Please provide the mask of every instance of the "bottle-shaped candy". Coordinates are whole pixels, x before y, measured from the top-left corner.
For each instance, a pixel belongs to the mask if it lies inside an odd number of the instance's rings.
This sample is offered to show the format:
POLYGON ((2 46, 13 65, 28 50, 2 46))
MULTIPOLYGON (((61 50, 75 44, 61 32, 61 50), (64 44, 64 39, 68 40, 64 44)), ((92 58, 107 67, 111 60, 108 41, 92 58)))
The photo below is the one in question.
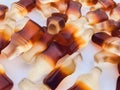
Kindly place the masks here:
MULTIPOLYGON (((21 0, 17 2, 15 2, 13 3, 9 11, 6 13, 4 22, 2 24, 1 22, 0 29, 0 37, 2 34, 2 40, 0 40, 1 45, 4 46, 4 47, 1 47, 0 45, 0 50, 1 48, 0 52, 9 42, 11 39, 11 35, 15 32, 19 31, 21 27, 18 28, 16 25, 16 22, 24 18, 24 15, 25 17, 27 13, 32 10, 33 7, 34 9, 35 5, 35 0, 30 0, 26 2, 26 0, 21 0)), ((23 25, 21 26, 25 25, 25 23, 28 19, 26 21, 21 23, 23 25)))
MULTIPOLYGON (((66 48, 70 48, 68 49, 67 50, 69 55, 70 54, 71 54, 80 48, 85 47, 89 41, 93 33, 93 30, 92 29, 88 27, 84 29, 81 29, 85 26, 83 24, 87 23, 87 21, 85 17, 82 17, 78 20, 73 22, 67 23, 67 24, 64 29, 54 36, 51 35, 47 33, 47 29, 45 28, 43 29, 46 29, 44 33, 43 31, 43 35, 38 35, 37 37, 37 34, 35 38, 38 38, 38 36, 42 36, 40 37, 42 38, 37 41, 36 42, 30 50, 26 52, 22 55, 23 59, 28 63, 31 63, 33 60, 34 62, 34 60, 36 56, 35 54, 39 53, 38 52, 40 53, 45 50, 48 45, 53 41, 65 47, 66 48), (81 23, 82 21, 82 25, 81 23), (71 27, 72 25, 72 29, 71 27)), ((61 15, 60 13, 59 15, 61 15)))
POLYGON ((117 55, 120 55, 120 49, 119 51, 120 45, 120 39, 117 37, 113 37, 108 34, 104 32, 97 32, 99 33, 95 33, 92 37, 92 40, 93 42, 101 47, 107 51, 111 52, 117 55))
POLYGON ((115 31, 119 29, 120 28, 119 24, 120 26, 119 22, 117 22, 111 19, 110 21, 110 19, 105 21, 94 25, 95 29, 95 33, 96 32, 104 31, 110 33, 115 31))
POLYGON ((76 65, 75 60, 79 59, 82 60, 82 58, 79 54, 79 52, 76 52, 74 53, 67 58, 59 65, 46 76, 44 80, 44 84, 48 86, 50 89, 55 90, 55 89, 64 78, 71 74, 75 71, 76 65))
POLYGON ((120 90, 120 75, 117 80, 116 86, 116 90, 120 90))
POLYGON ((110 13, 110 16, 112 19, 117 21, 120 20, 120 15, 119 17, 120 9, 120 4, 119 2, 116 6, 116 7, 113 8, 110 13))
POLYGON ((89 73, 80 75, 78 79, 74 85, 70 88, 67 90, 99 90, 99 80, 102 70, 100 68, 96 67, 92 69, 89 73))
POLYGON ((6 18, 12 19, 16 21, 17 20, 19 20, 28 14, 28 12, 30 12, 35 6, 36 1, 34 0, 30 0, 28 1, 24 0, 20 0, 18 1, 13 3, 9 12, 7 13, 6 18))
POLYGON ((80 48, 84 47, 89 41, 93 33, 93 27, 89 25, 88 25, 88 21, 87 21, 86 17, 80 17, 82 18, 72 21, 68 21, 66 24, 66 25, 60 33, 56 35, 58 36, 55 37, 55 40, 56 42, 65 46, 72 46, 73 45, 73 41, 75 44, 76 42, 79 47, 80 48), (87 24, 88 26, 86 26, 87 24))
POLYGON ((52 41, 54 36, 49 34, 48 32, 47 34, 47 29, 45 26, 42 31, 41 29, 39 32, 39 33, 36 34, 31 40, 32 40, 32 44, 33 44, 32 48, 26 52, 25 51, 22 55, 22 59, 23 58, 25 62, 30 63, 32 63, 32 60, 33 62, 35 58, 37 53, 41 53, 49 46, 52 41))
POLYGON ((20 90, 49 90, 45 85, 41 84, 37 84, 33 82, 26 78, 25 78, 19 83, 18 87, 19 85, 20 90))
POLYGON ((6 12, 8 11, 8 7, 6 5, 0 4, 0 21, 2 21, 5 17, 6 12))
MULTIPOLYGON (((71 24, 67 24, 67 26, 65 26, 65 30, 63 30, 57 35, 53 41, 48 47, 45 51, 39 54, 34 56, 36 58, 35 63, 32 69, 30 70, 29 77, 32 80, 30 81, 35 81, 39 79, 40 77, 45 75, 45 72, 48 73, 51 71, 56 64, 58 60, 67 54, 71 54, 78 50, 79 49, 80 49, 86 46, 89 41, 90 40, 93 33, 93 30, 91 28, 85 27, 88 28, 84 30, 82 27, 81 28, 79 24, 81 22, 77 21, 78 23, 72 22, 74 23, 70 22, 73 23, 71 24), (72 27, 70 26, 73 24, 74 24, 72 27), (36 71, 36 70, 38 70, 37 74, 36 71), (41 66, 43 67, 41 70, 41 66), (76 27, 77 26, 79 27, 76 27), (47 67, 44 67, 45 66, 47 67)), ((84 21, 85 24, 86 20, 86 19, 80 19, 84 21)), ((82 26, 82 24, 80 25, 82 26)))
POLYGON ((28 78, 32 81, 36 81, 42 79, 42 77, 43 77, 48 74, 52 69, 53 71, 53 69, 55 66, 58 60, 67 54, 67 48, 62 46, 62 45, 55 43, 57 42, 52 42, 45 51, 39 54, 39 52, 37 56, 36 54, 36 58, 34 62, 33 66, 30 70, 28 74, 28 78))
POLYGON ((112 10, 116 5, 115 1, 113 0, 98 0, 98 2, 103 6, 101 8, 105 10, 112 10))
POLYGON ((32 44, 30 40, 36 33, 38 33, 39 30, 41 30, 41 27, 37 24, 31 20, 29 20, 22 30, 13 34, 11 38, 11 40, 9 44, 6 48, 1 51, 2 55, 5 55, 8 59, 12 59, 24 52, 28 50, 32 47, 32 44))
POLYGON ((51 17, 48 17, 47 22, 47 32, 50 34, 55 35, 53 34, 58 34, 65 26, 65 24, 67 20, 67 15, 60 13, 53 13, 51 17))
POLYGON ((55 2, 50 3, 52 4, 50 5, 58 9, 60 11, 58 12, 65 13, 66 9, 67 9, 67 5, 69 1, 70 0, 51 0, 55 2))
MULTIPOLYGON (((98 1, 95 6, 94 4, 91 8, 92 10, 99 9, 103 9, 105 11, 110 11, 116 6, 116 2, 113 0, 98 0, 98 1)), ((88 1, 89 1, 90 0, 88 0, 88 1)))
POLYGON ((120 56, 119 56, 115 54, 105 50, 101 50, 101 51, 95 54, 94 58, 97 63, 104 62, 102 63, 107 62, 109 62, 115 64, 116 64, 120 63, 120 56))
POLYGON ((68 16, 68 19, 72 20, 76 20, 81 17, 81 7, 82 7, 81 3, 77 1, 69 0, 68 3, 66 11, 66 15, 68 16))
POLYGON ((0 65, 0 90, 11 90, 13 86, 13 82, 12 81, 6 74, 4 69, 2 65, 0 65))
POLYGON ((90 11, 86 14, 86 16, 90 24, 92 25, 102 22, 109 19, 108 18, 108 17, 106 13, 104 13, 106 12, 100 9, 96 9, 98 10, 90 11))
POLYGON ((51 5, 52 2, 56 2, 56 0, 46 0, 48 1, 44 0, 45 1, 41 0, 43 1, 39 0, 36 0, 36 6, 40 13, 44 15, 43 16, 47 17, 46 18, 50 17, 52 13, 56 13, 60 11, 55 7, 51 5))

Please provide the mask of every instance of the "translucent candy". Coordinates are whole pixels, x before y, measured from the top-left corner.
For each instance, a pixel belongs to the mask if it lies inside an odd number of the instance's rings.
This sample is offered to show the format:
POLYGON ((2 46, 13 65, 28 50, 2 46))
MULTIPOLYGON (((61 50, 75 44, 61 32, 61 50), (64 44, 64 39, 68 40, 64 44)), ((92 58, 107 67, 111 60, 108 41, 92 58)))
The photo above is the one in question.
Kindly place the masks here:
MULTIPOLYGON (((40 30, 38 34, 37 32, 37 36, 36 34, 31 40, 33 45, 31 49, 26 52, 25 51, 22 55, 22 57, 26 63, 32 63, 32 61, 34 61, 36 57, 37 52, 38 53, 42 53, 48 46, 52 41, 53 40, 53 36, 49 34, 48 34, 46 30, 44 31, 40 30), (36 40, 37 39, 39 40, 36 40)), ((47 28, 42 28, 45 29, 47 28)))
POLYGON ((120 90, 120 75, 117 80, 116 86, 116 90, 120 90))
POLYGON ((13 82, 11 80, 6 74, 2 65, 0 65, 0 90, 11 90, 13 86, 13 82))
POLYGON ((28 14, 28 12, 30 12, 35 6, 35 0, 30 0, 26 2, 26 0, 21 0, 17 2, 15 2, 13 3, 11 7, 11 8, 7 14, 6 18, 10 18, 16 21, 17 20, 19 20, 28 14))
POLYGON ((99 84, 99 79, 102 71, 101 70, 100 68, 96 67, 94 68, 88 73, 80 75, 78 79, 74 85, 70 88, 67 90, 99 90, 99 86, 98 82, 99 84))
POLYGON ((32 81, 35 82, 41 80, 42 81, 45 76, 49 73, 51 72, 49 71, 52 71, 55 66, 53 64, 49 59, 50 58, 48 58, 43 55, 38 55, 40 56, 37 56, 35 61, 32 67, 28 72, 27 78, 32 81))
POLYGON ((43 54, 40 54, 36 55, 36 59, 34 65, 31 69, 28 75, 28 76, 31 81, 35 81, 40 79, 39 78, 41 79, 44 75, 48 74, 55 66, 55 65, 59 59, 63 57, 63 56, 67 54, 67 50, 61 45, 56 44, 58 43, 52 42, 47 49, 43 52, 41 53, 43 54))
MULTIPOLYGON (((61 13, 65 13, 66 9, 67 9, 67 5, 69 1, 70 0, 59 0, 56 2, 52 2, 51 5, 52 6, 58 9, 61 13)), ((53 0, 53 1, 54 1, 55 0, 53 0)))
POLYGON ((46 76, 44 75, 46 75, 52 71, 59 59, 63 57, 64 54, 65 56, 66 52, 64 51, 58 50, 60 49, 56 47, 55 44, 51 46, 50 47, 49 49, 45 51, 46 52, 37 56, 33 67, 31 69, 28 74, 28 78, 32 81, 36 81, 44 78, 41 78, 46 76), (57 53, 52 53, 53 51, 57 53))
POLYGON ((119 37, 120 39, 120 29, 117 29, 113 30, 111 34, 112 34, 113 37, 119 37))
POLYGON ((87 19, 88 19, 89 23, 93 25, 104 21, 107 20, 108 20, 108 16, 107 15, 103 10, 99 9, 93 11, 89 11, 86 15, 87 19))
POLYGON ((0 20, 3 20, 5 17, 6 12, 8 11, 8 7, 6 5, 0 4, 0 20))
MULTIPOLYGON (((20 1, 13 3, 9 11, 6 13, 4 23, 3 21, 0 25, 0 34, 3 34, 2 37, 3 38, 1 42, 0 40, 1 45, 4 39, 4 43, 6 43, 6 44, 11 40, 11 36, 14 32, 19 31, 19 28, 21 30, 26 23, 27 20, 28 22, 28 19, 27 19, 23 22, 22 20, 21 26, 20 24, 18 28, 18 23, 16 26, 16 22, 24 18, 25 15, 26 17, 26 14, 30 11, 26 9, 30 7, 32 7, 31 10, 33 7, 32 8, 33 4, 35 4, 35 1, 31 0, 29 1, 31 2, 26 2, 26 0, 20 0, 20 1)), ((4 47, 0 47, 1 48, 0 52, 4 47)))
POLYGON ((18 0, 20 1, 16 2, 17 4, 23 7, 29 12, 36 6, 36 0, 26 0, 28 1, 24 0, 18 0))
POLYGON ((92 37, 92 41, 96 44, 98 45, 107 51, 108 51, 117 55, 120 55, 120 49, 119 51, 120 45, 120 39, 117 37, 112 37, 108 34, 104 32, 98 32, 100 33, 95 33, 92 37))
POLYGON ((58 34, 65 26, 65 24, 67 20, 67 16, 65 14, 59 13, 55 13, 53 14, 52 15, 52 16, 48 18, 47 19, 47 32, 54 35, 54 34, 58 34))
POLYGON ((94 25, 95 29, 95 33, 96 32, 104 31, 110 33, 119 28, 118 24, 120 23, 113 20, 107 20, 105 21, 94 25))
POLYGON ((40 12, 42 12, 42 13, 46 18, 50 17, 52 13, 56 13, 60 11, 55 7, 51 6, 51 4, 50 3, 44 4, 40 4, 42 3, 37 2, 37 7, 40 12))
POLYGON ((63 79, 74 72, 76 65, 75 61, 74 60, 80 59, 81 61, 82 57, 78 54, 80 53, 76 52, 74 53, 68 57, 69 58, 64 59, 64 61, 53 70, 46 76, 44 80, 44 84, 48 86, 50 89, 55 90, 55 89, 63 79))
POLYGON ((19 86, 20 90, 49 90, 46 86, 42 84, 38 84, 34 83, 28 79, 24 78, 19 84, 19 86))
POLYGON ((101 63, 108 62, 109 62, 113 64, 117 64, 120 63, 120 56, 117 55, 108 51, 104 50, 101 51, 97 53, 96 53, 94 57, 96 62, 99 63, 100 63, 103 62, 101 63))
POLYGON ((116 7, 111 10, 110 15, 111 18, 116 21, 120 20, 120 3, 118 3, 116 7))
POLYGON ((112 10, 116 5, 115 1, 113 0, 99 0, 98 2, 102 5, 102 9, 107 10, 112 10))
POLYGON ((82 7, 81 3, 80 3, 77 1, 70 0, 67 6, 66 13, 66 14, 70 20, 75 20, 81 17, 81 5, 82 7))
POLYGON ((30 40, 40 29, 41 27, 32 21, 30 19, 25 26, 21 31, 17 32, 12 35, 11 40, 9 44, 6 48, 1 51, 2 55, 5 55, 8 59, 12 59, 24 52, 28 50, 32 47, 32 44, 30 40))

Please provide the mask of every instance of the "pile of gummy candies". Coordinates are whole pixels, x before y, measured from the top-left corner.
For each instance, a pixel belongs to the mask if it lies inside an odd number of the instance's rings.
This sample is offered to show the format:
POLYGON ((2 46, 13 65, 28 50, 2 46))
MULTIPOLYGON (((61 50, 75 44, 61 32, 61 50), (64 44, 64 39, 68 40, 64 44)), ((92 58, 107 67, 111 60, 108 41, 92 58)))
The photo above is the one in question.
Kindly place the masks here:
MULTIPOLYGON (((19 0, 19 1, 12 3, 9 10, 7 6, 0 4, 0 49, 1 57, 6 59, 11 60, 21 55, 22 60, 28 64, 33 64, 33 65, 29 72, 27 77, 20 81, 18 86, 20 90, 61 90, 58 87, 62 80, 68 76, 75 72, 78 63, 82 61, 81 49, 87 46, 87 45, 91 40, 95 47, 101 48, 99 52, 94 55, 95 62, 98 64, 102 62, 103 63, 107 62, 118 65, 118 71, 120 75, 120 15, 120 3, 117 3, 113 0, 19 0), (27 14, 33 11, 35 9, 37 9, 39 13, 46 17, 46 26, 41 26, 29 18, 27 14), (89 11, 83 16, 80 9, 84 7, 89 7, 89 11)), ((90 72, 83 74, 79 75, 78 79, 76 81, 73 86, 70 87, 66 90, 99 90, 99 79, 101 75, 102 71, 101 67, 96 65, 90 72)), ((13 82, 6 73, 4 69, 2 63, 0 66, 0 90, 11 90, 13 87, 13 82)), ((119 76, 116 83, 116 90, 120 90, 120 76, 119 76)))

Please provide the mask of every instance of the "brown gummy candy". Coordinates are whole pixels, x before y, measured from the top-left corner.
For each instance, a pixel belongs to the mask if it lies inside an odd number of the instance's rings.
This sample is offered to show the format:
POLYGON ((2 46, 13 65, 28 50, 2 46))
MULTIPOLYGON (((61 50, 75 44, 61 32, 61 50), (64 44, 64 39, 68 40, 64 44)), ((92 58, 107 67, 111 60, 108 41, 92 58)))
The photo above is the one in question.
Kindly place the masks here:
POLYGON ((40 30, 41 30, 41 27, 33 21, 31 20, 29 20, 22 30, 21 30, 18 32, 16 32, 20 34, 18 35, 21 35, 24 39, 29 40, 40 30))
POLYGON ((55 13, 57 14, 52 14, 52 16, 47 19, 47 26, 48 30, 46 31, 50 34, 54 34, 52 35, 57 34, 64 28, 66 21, 66 16, 63 14, 64 15, 60 14, 55 13))
POLYGON ((104 42, 106 39, 111 37, 111 36, 104 32, 100 32, 93 34, 92 39, 92 41, 96 44, 100 46, 102 46, 104 42))
POLYGON ((0 4, 0 20, 3 20, 5 18, 5 14, 8 10, 8 7, 6 5, 0 4))
POLYGON ((36 0, 21 0, 16 3, 21 6, 26 8, 28 11, 28 12, 32 10, 36 5, 36 0))
POLYGON ((116 5, 117 4, 113 1, 115 0, 100 0, 98 1, 101 5, 102 4, 104 10, 112 10, 116 5))
POLYGON ((68 16, 68 18, 70 14, 71 16, 71 14, 76 16, 78 18, 82 17, 81 16, 81 7, 82 7, 81 3, 77 1, 69 0, 66 11, 66 13, 68 16))
POLYGON ((98 10, 90 11, 86 14, 87 20, 88 18, 89 23, 93 25, 104 21, 109 19, 108 18, 108 17, 106 13, 104 13, 106 12, 100 9, 96 9, 98 10))
POLYGON ((113 35, 111 36, 118 37, 120 38, 120 29, 116 29, 114 30, 113 30, 111 34, 113 35))
POLYGON ((12 86, 13 88, 13 83, 9 77, 3 73, 1 74, 0 75, 0 90, 11 90, 12 86))
POLYGON ((43 53, 45 55, 52 59, 52 62, 56 64, 59 59, 65 55, 66 55, 67 51, 66 47, 63 46, 55 42, 52 42, 48 47, 43 53))
POLYGON ((48 75, 44 80, 44 84, 45 84, 50 88, 53 90, 55 90, 55 89, 59 84, 59 83, 68 75, 64 73, 59 69, 61 68, 57 68, 55 69, 49 74, 48 75))

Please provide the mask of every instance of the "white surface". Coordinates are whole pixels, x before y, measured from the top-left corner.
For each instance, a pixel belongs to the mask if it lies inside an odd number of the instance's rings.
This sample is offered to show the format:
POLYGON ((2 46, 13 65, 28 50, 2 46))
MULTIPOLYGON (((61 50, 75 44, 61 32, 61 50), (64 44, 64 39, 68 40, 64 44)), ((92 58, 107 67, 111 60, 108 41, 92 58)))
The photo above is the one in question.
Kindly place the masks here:
MULTIPOLYGON (((89 43, 86 48, 82 49, 81 51, 83 58, 83 60, 80 64, 79 62, 79 67, 78 67, 76 72, 73 75, 75 76, 70 76, 66 78, 66 79, 62 81, 65 82, 67 81, 64 81, 68 79, 68 81, 65 85, 61 84, 59 85, 63 87, 59 90, 64 90, 72 85, 80 74, 89 72, 90 69, 94 67, 95 63, 94 65, 94 57, 93 59, 94 54, 98 51, 98 49, 94 47, 91 43, 89 43)), ((23 61, 20 57, 19 57, 15 58, 15 59, 11 61, 5 60, 0 60, 0 64, 1 62, 5 67, 6 72, 9 77, 14 81, 14 88, 11 90, 19 90, 17 86, 18 83, 21 79, 22 81, 22 78, 26 77, 27 71, 30 69, 30 65, 28 65, 25 63, 23 61)), ((116 85, 116 81, 118 73, 117 70, 117 66, 112 64, 107 63, 105 64, 101 64, 100 66, 102 67, 103 71, 103 72, 100 78, 100 90, 115 90, 116 85)), ((33 12, 29 14, 30 18, 31 18, 38 23, 42 25, 46 24, 44 23, 46 22, 42 23, 40 23, 44 21, 43 19, 42 21, 40 17, 34 10, 33 12)), ((15 1, 18 1, 16 0, 0 0, 0 5, 1 3, 5 4, 10 7, 11 3, 15 1)), ((117 0, 115 1, 120 1, 118 0, 117 0)))

